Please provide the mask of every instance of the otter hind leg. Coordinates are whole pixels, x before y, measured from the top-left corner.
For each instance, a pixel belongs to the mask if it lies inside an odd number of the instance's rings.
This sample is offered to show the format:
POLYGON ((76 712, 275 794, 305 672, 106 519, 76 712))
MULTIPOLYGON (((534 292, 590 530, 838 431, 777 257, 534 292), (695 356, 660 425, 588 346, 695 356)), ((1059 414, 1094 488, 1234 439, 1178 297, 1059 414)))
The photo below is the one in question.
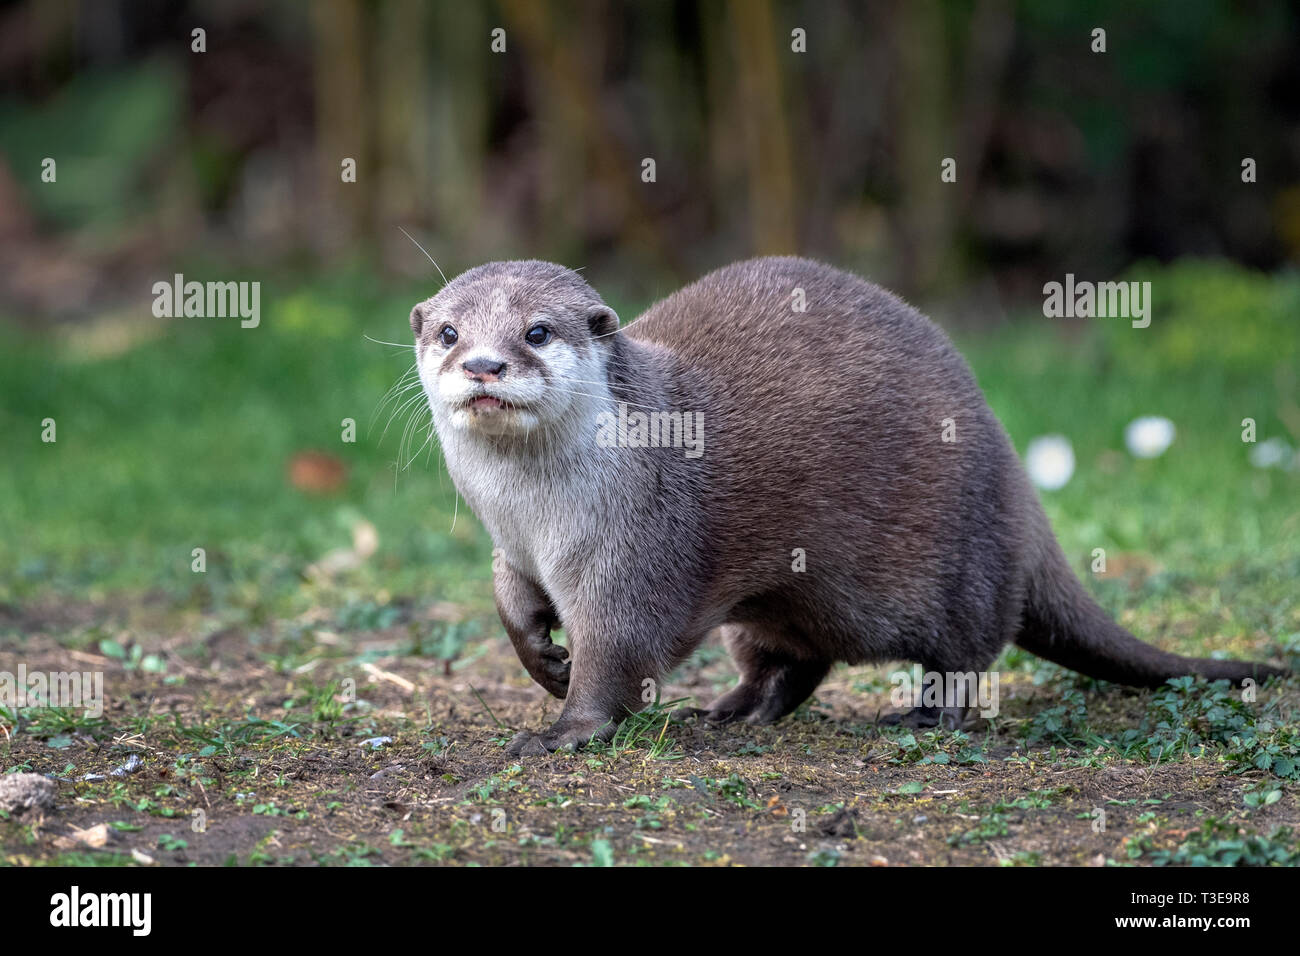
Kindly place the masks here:
POLYGON ((921 661, 923 673, 921 691, 922 696, 910 710, 883 715, 878 722, 883 725, 903 726, 914 729, 962 729, 970 721, 979 699, 980 689, 995 655, 986 649, 976 656, 977 663, 954 664, 952 659, 939 658, 921 661))
POLYGON ((915 729, 961 729, 967 721, 968 707, 952 707, 918 706, 904 712, 887 714, 880 718, 879 723, 888 726, 899 726, 915 729))
POLYGON ((740 671, 740 681, 734 688, 714 701, 709 707, 695 710, 695 714, 715 723, 725 723, 738 720, 756 724, 772 723, 789 714, 811 695, 830 669, 832 662, 828 660, 799 658, 775 648, 771 636, 752 626, 729 624, 722 628, 723 641, 740 671))

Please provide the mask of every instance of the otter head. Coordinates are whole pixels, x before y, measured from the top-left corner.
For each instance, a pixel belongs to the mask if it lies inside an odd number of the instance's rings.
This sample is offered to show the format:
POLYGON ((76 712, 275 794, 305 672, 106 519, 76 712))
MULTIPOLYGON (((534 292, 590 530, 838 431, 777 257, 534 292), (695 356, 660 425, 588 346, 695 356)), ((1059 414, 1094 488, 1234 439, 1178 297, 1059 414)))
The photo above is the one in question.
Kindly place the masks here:
POLYGON ((416 305, 411 314, 419 374, 439 432, 449 429, 483 435, 522 437, 569 419, 584 406, 592 406, 605 392, 606 368, 619 318, 575 271, 554 264, 530 260, 485 264, 461 274, 430 299, 416 305))

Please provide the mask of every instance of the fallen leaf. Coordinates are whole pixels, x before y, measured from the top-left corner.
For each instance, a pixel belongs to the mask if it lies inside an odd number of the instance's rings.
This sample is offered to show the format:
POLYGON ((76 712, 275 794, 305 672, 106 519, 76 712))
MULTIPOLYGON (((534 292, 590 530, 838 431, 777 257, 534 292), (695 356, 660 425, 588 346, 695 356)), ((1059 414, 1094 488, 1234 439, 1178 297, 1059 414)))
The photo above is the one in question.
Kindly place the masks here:
POLYGON ((346 482, 346 467, 341 460, 331 455, 317 451, 303 451, 295 454, 290 460, 288 467, 288 477, 291 485, 301 491, 317 494, 331 494, 341 489, 346 482))

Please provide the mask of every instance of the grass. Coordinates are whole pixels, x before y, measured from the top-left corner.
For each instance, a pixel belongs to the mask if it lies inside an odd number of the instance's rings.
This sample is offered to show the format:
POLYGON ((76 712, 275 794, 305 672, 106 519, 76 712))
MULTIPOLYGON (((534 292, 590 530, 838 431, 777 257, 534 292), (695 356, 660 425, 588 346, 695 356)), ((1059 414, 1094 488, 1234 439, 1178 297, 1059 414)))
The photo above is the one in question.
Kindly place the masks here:
MULTIPOLYGON (((11 599, 50 590, 199 589, 206 598, 244 601, 250 587, 279 594, 299 589, 301 567, 350 542, 352 525, 362 516, 379 528, 384 589, 401 588, 437 569, 443 588, 453 600, 469 596, 466 569, 486 567, 491 547, 469 515, 452 527, 454 495, 432 443, 418 462, 397 470, 405 414, 384 434, 392 404, 380 409, 381 398, 412 364, 400 348, 374 344, 363 336, 399 342, 410 337, 405 317, 420 291, 382 292, 372 280, 343 276, 305 288, 263 290, 268 312, 257 330, 218 320, 169 321, 115 333, 125 351, 106 355, 94 329, 73 329, 55 340, 26 338, 7 328, 0 351, 6 462, 0 476, 1 596, 11 599), (349 472, 338 494, 315 496, 296 490, 285 478, 293 454, 313 448, 337 457, 349 472), (207 570, 202 578, 190 571, 195 547, 207 551, 207 570), (55 420, 57 442, 41 442, 41 422, 55 420), (344 418, 357 422, 355 444, 342 441, 344 418)), ((425 439, 422 422, 417 441, 412 433, 410 451, 425 439)))
MULTIPOLYGON (((432 442, 409 468, 397 466, 405 414, 383 433, 394 404, 379 408, 385 393, 411 365, 406 352, 364 339, 406 342, 408 306, 428 288, 384 289, 363 272, 264 289, 267 316, 256 330, 220 320, 163 320, 115 336, 78 327, 51 341, 0 331, 6 464, 0 479, 0 600, 54 591, 165 590, 245 604, 258 593, 301 592, 300 570, 332 549, 348 546, 355 521, 363 517, 378 529, 380 551, 353 579, 364 586, 357 594, 412 593, 432 579, 447 601, 481 600, 491 545, 470 514, 454 518, 454 494, 432 442), (339 493, 320 497, 296 490, 285 478, 292 455, 312 448, 339 458, 349 473, 339 493), (190 569, 196 546, 208 552, 202 579, 190 569), (341 441, 345 418, 357 421, 356 443, 341 441), (57 442, 40 441, 45 418, 56 422, 57 442)), ((1082 568, 1096 547, 1111 556, 1139 553, 1152 600, 1178 602, 1209 581, 1207 626, 1244 597, 1266 629, 1274 632, 1288 605, 1277 584, 1300 573, 1298 474, 1251 468, 1240 421, 1255 418, 1260 439, 1279 436, 1300 444, 1282 422, 1295 403, 1300 334, 1293 319, 1271 317, 1271 337, 1247 349, 1236 343, 1263 306, 1300 315, 1300 280, 1250 279, 1211 265, 1154 273, 1157 311, 1164 293, 1184 310, 1136 331, 1115 322, 1067 339, 1054 322, 1039 318, 959 341, 992 404, 1020 449, 1044 432, 1068 435, 1080 463, 1074 481, 1044 498, 1061 540, 1082 568), (1140 462, 1121 451, 1125 423, 1148 413, 1169 415, 1179 436, 1164 457, 1140 462), (1208 298, 1216 313, 1206 317, 1198 303, 1208 298), (1184 325, 1201 336, 1185 342, 1184 325)), ((1116 611, 1129 585, 1102 581, 1100 595, 1116 611)), ((419 401, 410 407, 412 448, 425 441, 419 401)))
MULTIPOLYGON (((28 667, 103 669, 110 706, 97 718, 69 709, 0 710, 0 772, 35 771, 60 778, 60 810, 46 822, 0 818, 0 839, 8 862, 133 864, 128 846, 165 864, 569 863, 573 865, 921 863, 1292 864, 1298 861, 1300 737, 1295 679, 1244 701, 1238 690, 1187 680, 1135 694, 1072 676, 1012 648, 1003 655, 1003 712, 975 729, 930 733, 875 726, 890 689, 882 670, 839 668, 795 716, 772 728, 711 728, 672 719, 679 697, 707 698, 733 678, 725 653, 707 644, 664 683, 663 700, 625 723, 610 743, 542 760, 512 762, 502 751, 514 730, 552 720, 559 710, 525 677, 495 619, 490 588, 491 543, 471 514, 456 508, 435 447, 400 469, 402 416, 387 430, 382 397, 411 364, 403 350, 365 340, 405 341, 408 308, 430 288, 387 288, 361 270, 264 289, 261 327, 193 319, 154 324, 116 315, 39 340, 0 324, 0 423, 6 442, 0 477, 0 671, 19 654, 28 667), (304 449, 324 452, 345 464, 347 480, 332 494, 304 493, 286 478, 287 462, 304 449), (379 547, 354 567, 313 578, 306 567, 351 544, 359 521, 374 526, 379 547), (65 843, 69 829, 111 821, 111 845, 92 850, 65 843), (41 443, 42 419, 56 420, 57 442, 41 443), (341 441, 342 419, 357 420, 357 442, 341 441), (191 571, 193 548, 206 549, 206 572, 191 571)), ((1066 434, 1079 462, 1071 483, 1043 499, 1066 552, 1101 602, 1135 633, 1178 652, 1300 660, 1300 471, 1252 467, 1241 421, 1297 446, 1300 282, 1201 263, 1135 272, 1153 282, 1155 317, 1146 331, 1111 322, 1077 330, 1034 316, 958 341, 1019 450, 1038 434, 1066 434), (1171 417, 1178 437, 1163 457, 1137 461, 1124 450, 1123 426, 1145 413, 1171 417), (1106 550, 1107 574, 1088 571, 1095 548, 1106 550)))

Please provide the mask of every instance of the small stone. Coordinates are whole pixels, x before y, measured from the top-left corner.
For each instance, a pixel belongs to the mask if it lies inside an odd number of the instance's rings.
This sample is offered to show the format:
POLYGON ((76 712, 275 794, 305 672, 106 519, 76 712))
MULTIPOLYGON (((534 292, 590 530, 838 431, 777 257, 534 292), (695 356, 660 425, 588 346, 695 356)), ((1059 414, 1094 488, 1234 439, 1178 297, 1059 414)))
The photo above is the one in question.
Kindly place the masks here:
POLYGON ((110 771, 110 775, 115 776, 124 776, 136 772, 143 767, 144 763, 142 759, 138 754, 132 753, 122 765, 110 771))
POLYGON ((57 837, 53 841, 55 846, 61 849, 74 849, 80 846, 86 846, 94 848, 103 848, 112 840, 113 836, 112 832, 106 824, 102 823, 87 829, 80 829, 73 826, 69 835, 57 837))
POLYGON ((856 833, 855 820, 856 816, 855 812, 848 808, 842 808, 832 816, 820 823, 820 832, 826 837, 853 837, 856 833))
POLYGON ((0 776, 0 808, 10 813, 21 813, 31 809, 47 809, 54 806, 56 787, 52 781, 38 774, 28 773, 16 773, 0 776))

